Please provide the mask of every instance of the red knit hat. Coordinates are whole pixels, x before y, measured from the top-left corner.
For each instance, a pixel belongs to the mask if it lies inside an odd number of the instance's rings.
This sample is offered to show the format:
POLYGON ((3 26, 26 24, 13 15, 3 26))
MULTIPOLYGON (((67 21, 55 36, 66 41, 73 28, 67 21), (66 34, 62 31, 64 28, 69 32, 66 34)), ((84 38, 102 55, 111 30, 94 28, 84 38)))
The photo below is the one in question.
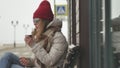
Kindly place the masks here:
POLYGON ((45 1, 42 1, 36 11, 34 12, 33 19, 36 18, 46 19, 47 20, 52 21, 54 16, 52 11, 51 8, 50 4, 47 0, 43 0, 45 1))

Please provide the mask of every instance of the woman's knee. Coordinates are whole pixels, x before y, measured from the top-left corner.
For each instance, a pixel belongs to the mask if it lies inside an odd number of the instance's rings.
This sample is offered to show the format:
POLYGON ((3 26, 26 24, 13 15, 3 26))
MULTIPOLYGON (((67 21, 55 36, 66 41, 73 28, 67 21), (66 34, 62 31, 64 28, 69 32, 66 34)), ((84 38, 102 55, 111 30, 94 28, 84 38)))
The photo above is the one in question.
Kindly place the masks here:
POLYGON ((12 56, 13 54, 14 56, 14 54, 10 52, 6 52, 2 57, 5 58, 9 57, 8 58, 12 56))

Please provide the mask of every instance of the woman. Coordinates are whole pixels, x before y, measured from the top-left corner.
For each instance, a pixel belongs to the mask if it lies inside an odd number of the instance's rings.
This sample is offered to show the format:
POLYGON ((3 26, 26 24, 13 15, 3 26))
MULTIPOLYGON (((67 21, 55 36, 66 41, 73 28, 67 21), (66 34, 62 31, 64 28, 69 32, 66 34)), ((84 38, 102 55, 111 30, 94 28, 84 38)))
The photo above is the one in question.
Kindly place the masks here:
POLYGON ((63 66, 64 60, 67 52, 68 46, 68 45, 65 38, 62 33, 61 30, 62 26, 62 22, 60 20, 56 19, 53 20, 53 14, 51 9, 50 4, 47 0, 43 0, 45 1, 42 1, 40 5, 36 11, 35 11, 33 16, 33 20, 35 27, 34 32, 33 30, 32 35, 26 35, 25 40, 26 44, 28 44, 31 48, 31 49, 35 56, 34 59, 24 57, 20 57, 20 58, 15 55, 11 53, 7 53, 1 58, 0 63, 0 68, 25 68, 23 67, 30 68, 28 67, 37 68, 62 68, 63 66))

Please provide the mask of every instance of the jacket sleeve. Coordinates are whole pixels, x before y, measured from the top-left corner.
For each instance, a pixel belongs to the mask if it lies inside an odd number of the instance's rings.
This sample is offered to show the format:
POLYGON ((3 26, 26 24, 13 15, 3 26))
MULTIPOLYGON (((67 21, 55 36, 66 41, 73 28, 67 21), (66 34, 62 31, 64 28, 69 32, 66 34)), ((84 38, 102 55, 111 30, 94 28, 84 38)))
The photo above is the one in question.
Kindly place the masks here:
POLYGON ((65 38, 62 34, 61 32, 56 32, 54 37, 53 38, 52 46, 50 51, 48 54, 45 49, 41 46, 40 45, 39 43, 35 45, 32 49, 32 50, 35 55, 41 62, 47 66, 52 66, 60 60, 60 59, 64 54, 68 47, 68 45, 65 38))
POLYGON ((35 66, 34 62, 34 58, 26 58, 30 61, 29 62, 27 66, 31 66, 31 67, 35 66))

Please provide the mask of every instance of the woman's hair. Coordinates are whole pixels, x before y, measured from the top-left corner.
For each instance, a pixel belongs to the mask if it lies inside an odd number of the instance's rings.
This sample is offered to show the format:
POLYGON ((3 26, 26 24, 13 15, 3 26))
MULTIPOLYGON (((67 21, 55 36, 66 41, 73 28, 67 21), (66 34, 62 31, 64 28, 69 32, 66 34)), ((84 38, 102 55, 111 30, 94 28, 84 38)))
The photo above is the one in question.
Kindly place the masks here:
POLYGON ((41 19, 41 20, 43 24, 38 26, 40 27, 37 29, 35 28, 32 32, 32 36, 35 41, 38 42, 42 39, 43 36, 42 35, 46 30, 46 28, 49 23, 49 21, 44 19, 41 19))

